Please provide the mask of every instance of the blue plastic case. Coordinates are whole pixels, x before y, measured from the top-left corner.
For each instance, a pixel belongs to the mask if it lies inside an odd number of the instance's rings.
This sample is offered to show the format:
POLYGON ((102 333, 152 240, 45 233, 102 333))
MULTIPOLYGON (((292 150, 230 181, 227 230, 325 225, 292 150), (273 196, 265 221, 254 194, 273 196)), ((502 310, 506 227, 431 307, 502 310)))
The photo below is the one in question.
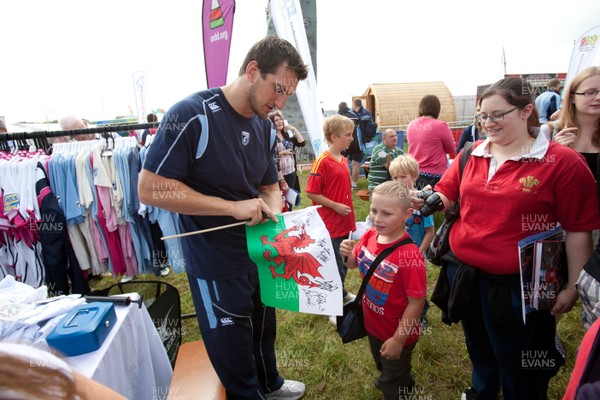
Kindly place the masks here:
POLYGON ((72 310, 67 314, 47 337, 46 340, 49 346, 61 352, 67 356, 75 356, 94 351, 100 348, 112 328, 115 324, 117 319, 113 304, 108 302, 91 302, 93 303, 83 304, 72 310))

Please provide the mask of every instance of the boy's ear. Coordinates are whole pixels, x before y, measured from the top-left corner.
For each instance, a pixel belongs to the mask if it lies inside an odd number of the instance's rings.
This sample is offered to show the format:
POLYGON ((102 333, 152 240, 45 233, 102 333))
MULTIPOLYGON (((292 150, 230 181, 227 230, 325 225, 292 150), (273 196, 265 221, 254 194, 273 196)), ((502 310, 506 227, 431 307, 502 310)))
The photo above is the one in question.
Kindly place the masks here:
POLYGON ((414 209, 410 207, 406 210, 406 211, 404 215, 404 222, 406 222, 412 215, 414 211, 414 209))

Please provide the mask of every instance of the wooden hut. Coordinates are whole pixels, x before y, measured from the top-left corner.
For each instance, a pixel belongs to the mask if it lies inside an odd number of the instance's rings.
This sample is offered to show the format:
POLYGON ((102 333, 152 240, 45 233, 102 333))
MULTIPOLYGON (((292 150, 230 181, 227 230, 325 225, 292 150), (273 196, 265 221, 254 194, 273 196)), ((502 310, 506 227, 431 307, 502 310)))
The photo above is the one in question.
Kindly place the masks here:
POLYGON ((398 130, 405 130, 410 121, 418 117, 418 106, 420 101, 423 96, 430 94, 436 95, 440 99, 441 105, 441 111, 438 119, 451 123, 456 120, 455 106, 453 98, 449 89, 444 83, 438 82, 392 83, 371 84, 362 96, 354 96, 353 99, 358 98, 362 98, 364 107, 368 109, 373 115, 381 130, 389 127, 398 130))

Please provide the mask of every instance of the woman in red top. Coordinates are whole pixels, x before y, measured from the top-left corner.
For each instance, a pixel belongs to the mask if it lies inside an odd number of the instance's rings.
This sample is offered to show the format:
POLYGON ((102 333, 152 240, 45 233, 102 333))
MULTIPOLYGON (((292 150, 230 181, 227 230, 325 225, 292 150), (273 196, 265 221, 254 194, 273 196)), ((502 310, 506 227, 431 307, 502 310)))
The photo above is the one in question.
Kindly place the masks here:
POLYGON ((486 140, 477 142, 460 179, 458 163, 453 163, 435 187, 446 210, 460 198, 460 216, 450 232, 450 247, 458 261, 444 265, 449 282, 463 283, 466 279, 471 286, 459 293, 464 305, 461 321, 472 366, 472 387, 467 390, 467 398, 496 399, 501 386, 504 399, 545 399, 549 380, 565 362, 555 346, 555 315, 570 311, 578 298, 575 283, 583 265, 592 252, 591 231, 600 226, 596 192, 588 190, 595 182, 583 158, 573 150, 549 141, 545 134, 538 135, 538 116, 532 100, 533 90, 528 82, 519 78, 507 78, 497 82, 483 93, 479 118, 488 136, 486 140), (554 228, 559 223, 566 232, 566 245, 568 264, 568 282, 556 296, 556 302, 551 310, 534 310, 528 313, 523 323, 518 242, 528 236, 554 228), (469 277, 462 273, 468 270, 475 272, 469 277), (583 217, 580 210, 590 210, 583 217))

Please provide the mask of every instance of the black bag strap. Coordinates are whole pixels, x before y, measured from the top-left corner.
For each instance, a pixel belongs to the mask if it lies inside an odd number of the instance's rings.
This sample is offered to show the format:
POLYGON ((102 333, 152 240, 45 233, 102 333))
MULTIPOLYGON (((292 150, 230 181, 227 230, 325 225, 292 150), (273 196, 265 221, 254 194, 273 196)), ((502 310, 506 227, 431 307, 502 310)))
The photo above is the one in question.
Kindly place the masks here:
POLYGON ((459 167, 460 180, 462 180, 462 175, 466 164, 473 150, 473 148, 474 142, 466 142, 462 150, 459 167))
POLYGON ((361 300, 369 280, 380 263, 390 254, 397 248, 410 243, 414 243, 410 237, 408 237, 400 241, 385 249, 380 252, 371 264, 371 265, 364 277, 362 283, 358 292, 356 295, 357 300, 361 300))
MULTIPOLYGON (((459 186, 462 179, 462 177, 465 166, 472 153, 473 149, 474 142, 466 142, 462 150, 461 155, 459 162, 459 186)), ((461 204, 460 203, 460 194, 457 201, 457 205, 461 204)))

